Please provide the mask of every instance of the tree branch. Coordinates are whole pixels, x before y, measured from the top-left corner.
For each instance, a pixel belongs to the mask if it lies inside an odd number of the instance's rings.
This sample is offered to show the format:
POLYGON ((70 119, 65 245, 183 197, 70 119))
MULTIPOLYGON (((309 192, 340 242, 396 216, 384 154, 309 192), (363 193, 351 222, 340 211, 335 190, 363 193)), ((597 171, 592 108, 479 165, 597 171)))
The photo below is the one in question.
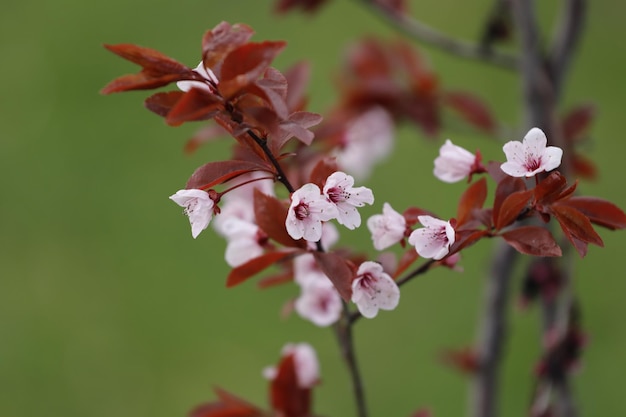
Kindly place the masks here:
POLYGON ((410 37, 427 44, 433 46, 453 55, 458 57, 486 62, 505 69, 513 70, 517 69, 518 63, 518 59, 516 56, 503 52, 484 48, 480 45, 456 39, 444 33, 440 32, 409 16, 396 10, 390 8, 381 3, 374 0, 361 0, 365 6, 369 7, 374 13, 385 20, 390 24, 410 37))
POLYGON ((501 361, 503 348, 507 333, 507 306, 509 287, 515 263, 519 256, 517 251, 504 242, 499 241, 493 256, 493 261, 486 286, 485 297, 485 309, 482 315, 482 325, 476 350, 480 365, 474 379, 471 398, 470 417, 493 417, 497 415, 499 369, 501 361))
POLYGON ((553 38, 549 53, 549 67, 550 75, 553 81, 556 94, 560 95, 567 70, 569 69, 570 63, 574 52, 579 43, 586 19, 587 4, 585 0, 565 0, 561 22, 553 38))
POLYGON ((362 379, 356 358, 353 340, 352 329, 353 321, 351 318, 347 303, 342 300, 343 308, 342 316, 335 326, 335 331, 338 343, 340 346, 341 353, 349 372, 352 382, 354 397, 356 404, 358 417, 366 417, 368 416, 362 379))

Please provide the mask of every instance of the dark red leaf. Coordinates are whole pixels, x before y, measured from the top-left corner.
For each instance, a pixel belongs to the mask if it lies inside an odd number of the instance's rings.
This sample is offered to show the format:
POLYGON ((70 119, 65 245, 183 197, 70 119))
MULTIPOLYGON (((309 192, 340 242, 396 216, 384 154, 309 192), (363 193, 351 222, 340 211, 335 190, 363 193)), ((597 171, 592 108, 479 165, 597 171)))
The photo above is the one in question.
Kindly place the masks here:
POLYGON ((226 22, 221 22, 214 28, 206 32, 203 38, 202 44, 203 50, 203 59, 204 65, 208 68, 212 68, 222 61, 227 54, 234 49, 246 43, 251 38, 254 33, 253 29, 244 24, 237 24, 231 25, 226 22))
POLYGON ((300 111, 304 110, 306 102, 305 95, 311 72, 310 65, 306 62, 299 62, 288 69, 284 74, 287 80, 288 84, 287 98, 286 99, 287 105, 290 112, 300 111))
POLYGON ((455 242, 450 249, 449 255, 459 252, 463 249, 467 247, 472 245, 484 237, 489 237, 491 236, 489 232, 485 230, 463 230, 461 231, 456 231, 455 242))
POLYGON ((163 117, 167 116, 171 110, 185 94, 184 92, 180 91, 171 91, 169 92, 165 92, 157 93, 149 97, 145 101, 145 106, 151 111, 163 117))
POLYGON ((107 49, 123 58, 142 66, 142 71, 137 74, 131 74, 120 77, 111 82, 101 90, 101 94, 107 94, 124 91, 157 88, 179 80, 192 79, 197 75, 189 68, 173 59, 166 56, 155 50, 131 44, 118 44, 116 45, 103 45, 107 49))
POLYGON ((591 222, 613 230, 626 228, 626 214, 618 207, 614 204, 603 199, 592 197, 575 196, 558 202, 559 205, 565 205, 576 209, 586 216, 591 222))
POLYGON ((253 259, 231 270, 227 278, 226 287, 232 287, 238 285, 260 272, 276 263, 294 255, 295 251, 284 251, 280 252, 270 252, 253 259))
POLYGON ((264 414, 263 411, 251 404, 219 388, 215 388, 215 392, 218 395, 219 401, 203 404, 195 408, 189 413, 189 417, 260 417, 264 414))
POLYGON ((534 190, 534 198, 537 203, 544 205, 548 205, 555 201, 561 194, 565 187, 567 182, 566 178, 557 171, 554 171, 537 185, 534 190))
POLYGON ((594 162, 593 162, 588 158, 579 154, 575 153, 572 155, 570 155, 571 159, 570 161, 572 170, 576 176, 590 180, 595 180, 598 175, 598 171, 594 162))
POLYGON ((563 136, 569 141, 574 141, 580 138, 580 135, 587 130, 595 114, 595 107, 590 104, 586 104, 577 107, 569 111, 563 118, 562 125, 563 136))
POLYGON ((267 41, 259 43, 248 43, 240 46, 231 51, 225 58, 221 68, 220 81, 218 88, 221 94, 227 99, 235 96, 244 88, 258 79, 265 71, 274 59, 284 48, 286 43, 282 41, 267 41))
POLYGON ((166 121, 169 125, 176 126, 188 121, 194 121, 207 120, 213 117, 223 109, 223 103, 219 97, 200 89, 193 88, 179 98, 174 107, 170 109, 169 113, 167 114, 166 121))
POLYGON ((501 180, 499 181, 496 189, 492 214, 493 216, 493 224, 497 225, 501 223, 499 217, 502 205, 505 199, 510 195, 516 192, 525 191, 527 187, 521 178, 506 176, 501 180))
POLYGON ((299 388, 294 356, 293 353, 283 357, 277 368, 277 372, 275 377, 271 383, 271 403, 276 415, 287 417, 302 417, 309 416, 311 405, 311 388, 299 388))
POLYGON ((477 353, 471 347, 467 347, 460 349, 453 349, 445 350, 441 355, 441 359, 443 363, 464 374, 471 375, 478 371, 480 363, 477 353))
POLYGON ((284 76, 277 70, 273 68, 267 68, 264 78, 256 81, 248 87, 247 92, 255 95, 261 98, 270 105, 271 108, 281 120, 288 118, 289 113, 286 102, 287 82, 284 76))
POLYGON ((275 7, 275 11, 278 13, 284 13, 292 9, 297 7, 301 8, 305 12, 312 13, 316 11, 320 6, 324 4, 327 0, 278 0, 275 7))
POLYGON ((495 225, 497 230, 502 229, 515 221, 527 206, 533 194, 533 190, 525 190, 523 191, 517 191, 512 193, 507 197, 505 198, 500 207, 497 217, 497 222, 495 225))
POLYGON ((293 281, 293 270, 287 270, 268 276, 264 277, 257 282, 257 288, 264 289, 283 284, 293 281))
POLYGON ((350 302, 352 293, 352 281, 355 274, 348 261, 339 255, 332 253, 316 252, 312 252, 320 268, 332 282, 342 298, 347 302, 350 302))
POLYGON ((412 226, 418 223, 418 217, 423 215, 427 215, 433 217, 438 218, 438 216, 431 212, 417 207, 408 207, 402 214, 405 219, 407 226, 411 227, 412 226))
POLYGON ((460 199, 457 210, 457 226, 454 228, 459 228, 474 219, 474 211, 478 209, 482 208, 487 196, 487 188, 486 179, 483 177, 468 187, 468 188, 463 194, 460 199))
MULTIPOLYGON (((572 207, 560 204, 554 204, 551 208, 552 212, 561 226, 562 230, 571 242, 576 246, 576 242, 571 239, 575 238, 584 242, 591 243, 603 247, 603 242, 601 238, 593 228, 590 219, 585 216, 582 212, 572 207)), ((579 253, 581 257, 585 254, 579 253)))
POLYGON ((338 167, 335 158, 323 158, 316 164, 311 173, 309 181, 314 184, 316 184, 322 190, 328 177, 332 174, 338 171, 338 167))
POLYGON ((280 122, 279 133, 277 136, 272 138, 272 148, 280 150, 290 138, 295 137, 307 146, 311 144, 314 138, 314 133, 307 129, 318 124, 322 121, 322 116, 316 113, 306 112, 299 111, 291 114, 288 119, 280 122))
POLYGON ((562 256, 562 252, 551 233, 546 229, 542 227, 532 226, 522 226, 504 233, 501 235, 507 243, 523 254, 546 257, 562 256))
POLYGON ((272 172, 269 168, 254 162, 238 160, 229 160, 225 161, 210 162, 198 168, 191 176, 186 185, 186 189, 207 189, 237 177, 244 174, 256 171, 261 171, 272 172))
POLYGON ((306 248, 306 242, 302 239, 295 241, 288 233, 285 225, 288 209, 283 203, 274 197, 265 194, 256 189, 254 190, 254 209, 256 222, 259 227, 267 234, 269 238, 281 244, 289 247, 306 248))
POLYGON ((496 124, 490 110, 488 108, 479 98, 469 93, 463 92, 449 92, 444 95, 444 102, 455 110, 468 122, 474 126, 488 133, 493 133, 496 127, 496 124))

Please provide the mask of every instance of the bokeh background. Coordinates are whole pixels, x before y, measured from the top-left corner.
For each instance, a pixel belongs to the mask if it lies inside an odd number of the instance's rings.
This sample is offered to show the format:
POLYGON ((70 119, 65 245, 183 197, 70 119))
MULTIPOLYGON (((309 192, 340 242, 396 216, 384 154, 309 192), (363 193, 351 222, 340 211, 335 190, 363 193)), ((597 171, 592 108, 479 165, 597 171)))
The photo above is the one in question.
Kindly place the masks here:
MULTIPOLYGON (((225 289, 224 242, 210 230, 193 241, 186 218, 167 197, 180 188, 197 165, 227 156, 228 141, 213 144, 188 157, 181 148, 196 126, 171 128, 141 105, 148 93, 138 92, 104 97, 97 93, 110 79, 138 68, 106 51, 101 44, 129 42, 152 47, 194 67, 199 60, 202 33, 222 20, 247 23, 257 30, 256 40, 285 38, 290 44, 275 64, 281 69, 301 59, 312 61, 311 110, 323 113, 337 96, 329 77, 337 73, 345 44, 369 32, 390 38, 397 35, 355 1, 334 0, 315 17, 299 15, 275 16, 270 1, 152 0, 90 2, 70 0, 3 3, 0 15, 0 232, 0 415, 10 417, 48 416, 52 417, 183 416, 196 404, 214 398, 212 387, 218 385, 262 406, 267 405, 267 387, 260 370, 276 361, 285 342, 309 341, 319 352, 324 383, 315 392, 317 412, 331 417, 354 415, 348 380, 330 329, 319 329, 295 316, 280 319, 281 305, 298 294, 294 285, 260 292, 252 281, 233 289, 225 289)), ((356 338, 372 416, 406 416, 419 407, 428 406, 440 417, 464 415, 468 380, 436 361, 441 349, 466 346, 474 341, 490 244, 469 248, 463 259, 464 274, 437 270, 405 286, 398 310, 358 324, 356 338)), ((583 193, 609 198, 625 208, 623 115, 626 44, 623 20, 626 3, 605 1, 590 4, 588 28, 567 84, 564 107, 591 100, 599 108, 585 152, 599 164, 599 182, 580 184, 583 193)), ((590 341, 574 386, 583 416, 626 416, 622 385, 626 369, 624 233, 601 232, 606 248, 591 247, 587 259, 575 261, 575 286, 580 297, 590 341)), ((377 204, 363 211, 365 217, 380 211, 384 200, 399 208, 412 204, 427 207, 444 216, 454 216, 453 204, 465 186, 440 184, 432 176, 432 161, 446 136, 471 150, 481 146, 487 159, 502 159, 500 147, 459 123, 452 123, 437 141, 427 141, 416 128, 400 129, 394 158, 379 166, 368 185, 375 190, 377 204)), ((513 74, 423 48, 447 88, 479 92, 504 122, 515 127, 521 121, 519 87, 513 74)), ((540 350, 539 312, 511 308, 511 331, 504 368, 502 416, 525 416, 532 383, 532 370, 540 350)), ((413 2, 413 13, 432 25, 460 37, 475 38, 491 1, 422 0, 413 2)), ((342 241, 374 254, 365 228, 343 235, 342 241)), ((555 12, 550 2, 539 2, 547 34, 555 12)))

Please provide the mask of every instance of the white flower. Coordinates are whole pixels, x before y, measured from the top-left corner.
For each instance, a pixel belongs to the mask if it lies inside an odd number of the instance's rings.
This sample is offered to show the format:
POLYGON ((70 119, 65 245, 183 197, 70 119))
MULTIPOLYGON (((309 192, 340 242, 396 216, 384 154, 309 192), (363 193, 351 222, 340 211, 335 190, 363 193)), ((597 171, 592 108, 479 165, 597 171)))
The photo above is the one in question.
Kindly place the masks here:
POLYGON ((342 310, 342 305, 341 298, 331 281, 325 275, 320 279, 315 279, 310 281, 301 287, 301 293, 299 297, 295 302, 295 310, 301 317, 310 321, 317 326, 324 327, 328 326, 336 322, 340 317, 342 310))
POLYGON ((556 168, 560 165, 563 152, 561 148, 553 146, 546 147, 547 143, 547 139, 543 131, 538 128, 532 128, 524 137, 523 142, 513 141, 508 142, 502 147, 508 161, 501 165, 501 169, 507 174, 514 177, 531 177, 538 173, 545 171, 549 171, 556 168))
POLYGON ((336 152, 337 163, 345 170, 359 179, 364 179, 369 175, 374 165, 388 156, 393 148, 394 124, 390 114, 381 107, 373 107, 352 120, 343 137, 343 147, 336 152))
MULTIPOLYGON (((213 92, 213 88, 207 83, 199 81, 192 80, 188 81, 178 81, 177 86, 181 91, 187 92, 194 88, 200 89, 209 92, 213 92)), ((214 73, 209 69, 205 68, 204 64, 202 60, 194 70, 197 73, 207 80, 215 84, 218 84, 218 81, 214 73)))
MULTIPOLYGON (((315 351, 312 346, 307 343, 301 343, 297 344, 286 344, 283 348, 281 353, 283 358, 293 355, 296 377, 299 389, 310 389, 319 382, 319 362, 315 351)), ((263 370, 263 376, 272 381, 277 376, 278 370, 274 367, 268 367, 263 370)))
POLYGON ((236 267, 242 265, 250 260, 258 257, 262 255, 264 251, 261 241, 264 235, 256 224, 242 220, 236 217, 230 217, 222 223, 222 232, 226 238, 228 243, 226 248, 225 257, 227 263, 232 267, 236 267))
POLYGON ((363 316, 367 318, 372 318, 376 316, 379 309, 388 310, 392 310, 396 308, 399 302, 400 293, 399 288, 390 276, 384 272, 382 266, 376 262, 366 261, 359 266, 356 277, 352 283, 352 301, 357 305, 358 309, 363 316))
POLYGON ((319 267, 311 253, 307 253, 297 257, 294 261, 294 281, 301 287, 301 292, 300 296, 295 303, 295 309, 300 316, 308 320, 321 327, 327 326, 335 322, 339 319, 342 308, 341 298, 330 280, 319 267))
POLYGON ((476 156, 460 146, 455 145, 448 139, 441 147, 439 151, 439 155, 434 162, 434 174, 439 180, 450 183, 457 182, 469 176, 473 171, 474 166, 476 162, 476 156))
POLYGON ((182 207, 184 207, 184 212, 189 218, 192 230, 192 235, 194 239, 205 229, 206 229, 213 215, 214 201, 210 198, 208 193, 199 189, 187 189, 178 191, 173 195, 169 197, 169 198, 182 207))
POLYGON ((294 239, 298 239, 303 238, 308 241, 316 242, 320 240, 322 235, 322 221, 327 221, 337 217, 337 210, 335 205, 327 201, 325 197, 321 195, 319 187, 313 183, 309 183, 304 185, 293 193, 291 197, 291 203, 286 220, 286 228, 290 236, 294 239))
POLYGON ((337 219, 339 223, 352 230, 361 225, 361 218, 356 207, 362 207, 366 204, 372 204, 375 200, 372 192, 369 188, 363 187, 353 187, 354 183, 354 177, 339 171, 330 175, 327 179, 323 189, 323 192, 327 199, 337 207, 337 219))
POLYGON ((436 260, 440 260, 448 254, 450 247, 455 241, 455 231, 450 222, 441 220, 427 215, 418 216, 419 222, 425 227, 413 231, 408 240, 410 244, 414 246, 418 254, 424 258, 432 258, 436 260))
POLYGON ((384 203, 383 208, 383 214, 375 215, 371 216, 366 223, 371 233, 374 247, 378 250, 383 250, 402 240, 406 229, 406 221, 404 217, 393 209, 388 203, 384 203))

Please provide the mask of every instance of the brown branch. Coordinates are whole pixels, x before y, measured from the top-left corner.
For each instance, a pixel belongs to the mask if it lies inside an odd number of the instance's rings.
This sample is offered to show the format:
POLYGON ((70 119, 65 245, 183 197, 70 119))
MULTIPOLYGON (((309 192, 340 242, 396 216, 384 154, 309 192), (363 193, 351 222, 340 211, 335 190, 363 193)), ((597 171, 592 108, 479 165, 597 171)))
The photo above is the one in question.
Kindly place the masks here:
POLYGON ((335 331, 338 343, 340 347, 342 356, 346 364, 352 382, 354 398, 356 403, 358 417, 366 417, 368 416, 362 379, 356 358, 353 340, 352 329, 353 322, 346 302, 342 300, 343 310, 341 318, 335 325, 335 331))
POLYGON ((570 65, 572 57, 579 43, 586 19, 587 13, 587 5, 585 0, 565 0, 562 16, 562 20, 559 27, 555 33, 549 52, 549 59, 548 63, 549 67, 550 75, 554 83, 556 94, 560 95, 565 77, 570 65))
POLYGON ((503 349, 507 333, 507 306, 509 287, 515 263, 520 254, 502 240, 496 248, 485 291, 485 309, 482 315, 481 327, 476 352, 478 356, 480 366, 474 378, 471 396, 470 417, 493 417, 499 415, 497 410, 499 391, 499 371, 503 349))
POLYGON ((380 2, 373 0, 360 0, 367 6, 377 15, 408 36, 419 41, 435 47, 455 56, 489 63, 502 68, 512 70, 517 69, 518 63, 518 57, 501 51, 486 49, 480 45, 457 39, 435 29, 405 14, 386 6, 380 2))

